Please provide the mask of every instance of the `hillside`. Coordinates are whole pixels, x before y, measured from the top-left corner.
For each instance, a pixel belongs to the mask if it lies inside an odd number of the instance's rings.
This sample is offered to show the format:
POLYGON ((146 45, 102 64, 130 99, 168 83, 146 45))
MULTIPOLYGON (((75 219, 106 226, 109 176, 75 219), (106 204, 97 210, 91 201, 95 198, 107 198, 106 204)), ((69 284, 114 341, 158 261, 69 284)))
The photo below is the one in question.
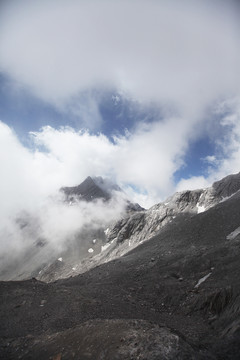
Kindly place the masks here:
POLYGON ((233 194, 227 193, 228 198, 200 213, 186 211, 173 218, 152 237, 121 257, 96 267, 77 276, 49 283, 45 283, 34 279, 26 281, 0 283, 1 303, 0 313, 1 327, 1 353, 3 359, 112 359, 146 359, 150 360, 165 359, 239 359, 240 351, 240 287, 239 283, 240 227, 239 213, 240 207, 240 194, 234 186, 233 194))

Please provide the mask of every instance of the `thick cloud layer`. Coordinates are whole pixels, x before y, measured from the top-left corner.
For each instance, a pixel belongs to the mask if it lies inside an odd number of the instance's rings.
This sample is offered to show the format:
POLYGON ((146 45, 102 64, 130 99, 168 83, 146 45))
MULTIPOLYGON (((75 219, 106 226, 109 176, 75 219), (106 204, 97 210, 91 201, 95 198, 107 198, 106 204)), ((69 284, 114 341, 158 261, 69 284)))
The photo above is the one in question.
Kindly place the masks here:
POLYGON ((87 88, 99 86, 113 86, 128 91, 131 95, 144 100, 154 100, 164 102, 172 102, 189 114, 195 115, 210 101, 231 91, 235 91, 239 83, 236 77, 239 60, 239 28, 237 16, 238 6, 236 2, 209 1, 181 1, 181 5, 178 1, 98 1, 53 0, 49 1, 12 1, 10 5, 2 6, 3 11, 0 17, 0 69, 47 101, 62 107, 77 93, 87 88))

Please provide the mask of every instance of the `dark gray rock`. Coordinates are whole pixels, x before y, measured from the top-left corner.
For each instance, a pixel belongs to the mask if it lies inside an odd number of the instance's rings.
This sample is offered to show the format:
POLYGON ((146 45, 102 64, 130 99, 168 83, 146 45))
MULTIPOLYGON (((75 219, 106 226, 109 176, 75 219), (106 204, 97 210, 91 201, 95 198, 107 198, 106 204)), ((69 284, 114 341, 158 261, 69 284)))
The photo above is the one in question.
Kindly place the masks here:
POLYGON ((110 199, 111 197, 110 193, 106 190, 99 186, 99 181, 95 182, 89 175, 80 185, 72 187, 65 187, 61 188, 61 191, 67 196, 67 200, 69 201, 73 201, 77 198, 79 200, 92 201, 96 199, 102 199, 106 201, 110 199))

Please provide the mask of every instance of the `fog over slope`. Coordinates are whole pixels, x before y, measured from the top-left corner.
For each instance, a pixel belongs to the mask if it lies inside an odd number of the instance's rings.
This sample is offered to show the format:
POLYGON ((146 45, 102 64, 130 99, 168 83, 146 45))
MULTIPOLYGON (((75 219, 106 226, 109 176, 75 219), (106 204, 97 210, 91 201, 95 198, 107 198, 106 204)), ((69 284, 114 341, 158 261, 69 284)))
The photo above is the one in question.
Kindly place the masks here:
MULTIPOLYGON (((0 308, 0 352, 4 359, 86 359, 127 360, 131 359, 166 360, 184 359, 201 360, 238 360, 240 352, 239 332, 240 318, 240 287, 239 283, 240 227, 239 213, 240 199, 240 174, 234 174, 214 184, 210 189, 179 193, 169 199, 169 204, 158 204, 152 208, 160 216, 163 209, 168 207, 170 220, 152 237, 121 257, 116 258, 81 274, 49 283, 36 280, 0 282, 1 297, 0 308)), ((122 235, 140 234, 143 223, 134 223, 134 215, 128 214, 131 226, 122 235)), ((151 209, 141 214, 148 217, 148 225, 155 225, 161 223, 161 218, 150 217, 151 209)), ((128 242, 127 238, 118 237, 118 248, 128 242)), ((53 276, 64 268, 54 265, 53 276)), ((63 259, 56 261, 58 265, 64 263, 63 259)))
POLYGON ((96 189, 100 192, 100 196, 95 195, 90 195, 89 191, 94 183, 91 179, 88 181, 85 194, 82 199, 79 193, 75 193, 69 200, 66 187, 53 196, 49 196, 41 206, 37 205, 31 209, 20 211, 5 223, 1 230, 1 239, 3 243, 1 251, 1 279, 14 278, 24 278, 38 274, 38 268, 57 258, 59 254, 73 247, 72 252, 74 252, 74 242, 78 242, 77 249, 77 253, 81 257, 81 251, 87 247, 84 241, 88 242, 94 238, 94 234, 102 231, 114 221, 123 216, 130 204, 124 193, 111 187, 104 193, 95 185, 96 189), (107 200, 103 195, 108 195, 107 200))
POLYGON ((164 201, 153 206, 149 210, 145 210, 138 205, 130 202, 120 188, 109 180, 105 180, 100 177, 88 177, 80 185, 73 187, 61 187, 58 198, 51 198, 43 212, 33 214, 24 212, 14 219, 14 225, 16 230, 15 237, 21 236, 23 246, 11 253, 6 252, 1 262, 1 280, 19 280, 34 277, 44 281, 51 281, 76 275, 98 265, 122 256, 143 242, 158 234, 161 229, 183 213, 190 214, 199 214, 220 203, 226 201, 238 192, 240 188, 240 173, 234 175, 230 175, 216 182, 210 188, 186 191, 176 193, 164 201))

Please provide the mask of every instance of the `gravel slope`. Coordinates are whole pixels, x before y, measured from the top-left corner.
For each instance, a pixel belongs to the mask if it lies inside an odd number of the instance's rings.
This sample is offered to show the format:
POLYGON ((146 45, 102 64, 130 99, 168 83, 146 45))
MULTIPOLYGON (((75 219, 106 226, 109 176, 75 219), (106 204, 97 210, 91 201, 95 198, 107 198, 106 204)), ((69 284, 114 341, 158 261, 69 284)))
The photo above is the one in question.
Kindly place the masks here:
POLYGON ((238 192, 228 200, 219 204, 205 212, 197 215, 182 214, 161 230, 159 234, 136 248, 121 258, 99 266, 81 275, 47 284, 34 279, 26 281, 0 283, 1 304, 0 311, 1 358, 6 359, 137 359, 240 359, 240 290, 239 275, 240 235, 236 232, 229 237, 240 225, 240 200, 238 192))

